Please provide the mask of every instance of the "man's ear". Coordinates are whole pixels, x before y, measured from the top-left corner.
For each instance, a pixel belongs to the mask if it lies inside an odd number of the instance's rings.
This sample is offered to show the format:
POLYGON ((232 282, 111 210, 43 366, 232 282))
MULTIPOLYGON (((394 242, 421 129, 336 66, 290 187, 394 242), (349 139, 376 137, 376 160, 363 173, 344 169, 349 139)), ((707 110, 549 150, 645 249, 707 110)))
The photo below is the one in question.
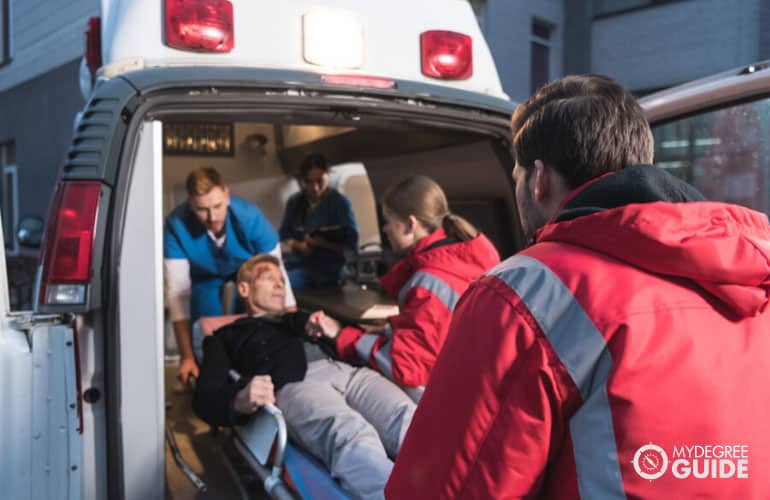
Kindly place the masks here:
POLYGON ((237 289, 238 293, 241 298, 246 299, 248 296, 250 290, 249 289, 249 284, 246 282, 242 281, 237 283, 237 289))
POLYGON ((552 190, 552 183, 553 181, 551 169, 541 160, 535 160, 534 165, 535 172, 534 173, 534 185, 533 189, 534 199, 541 202, 548 198, 552 190))

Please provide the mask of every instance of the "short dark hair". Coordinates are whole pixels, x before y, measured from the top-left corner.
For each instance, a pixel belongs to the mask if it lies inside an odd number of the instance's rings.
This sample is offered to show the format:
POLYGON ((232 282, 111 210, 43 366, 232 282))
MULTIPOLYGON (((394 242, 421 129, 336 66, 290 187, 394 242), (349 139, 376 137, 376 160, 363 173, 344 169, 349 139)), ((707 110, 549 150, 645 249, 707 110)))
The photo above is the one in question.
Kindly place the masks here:
POLYGON ((317 168, 327 173, 329 170, 328 162, 325 156, 320 154, 311 154, 304 158, 300 165, 299 176, 300 180, 305 180, 310 170, 317 168))
POLYGON ((538 91, 515 110, 512 119, 513 145, 517 163, 529 170, 537 158, 554 167, 564 178, 572 189, 603 174, 641 163, 651 163, 653 158, 653 139, 650 127, 635 97, 621 85, 606 76, 598 75, 577 75, 566 77, 541 87, 538 91))

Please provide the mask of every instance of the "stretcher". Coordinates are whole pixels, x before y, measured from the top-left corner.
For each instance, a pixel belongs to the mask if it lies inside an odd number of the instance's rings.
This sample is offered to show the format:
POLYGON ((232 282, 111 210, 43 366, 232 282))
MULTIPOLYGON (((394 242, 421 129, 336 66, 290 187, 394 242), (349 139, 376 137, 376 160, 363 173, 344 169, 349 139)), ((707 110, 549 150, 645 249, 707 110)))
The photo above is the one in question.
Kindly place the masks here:
MULTIPOLYGON (((244 425, 234 426, 230 432, 230 438, 235 449, 260 480, 265 490, 272 499, 283 500, 300 498, 311 499, 345 500, 349 498, 332 477, 324 465, 312 456, 290 442, 285 420, 279 408, 274 405, 265 405, 244 425)), ((193 345, 200 360, 203 337, 213 334, 216 329, 241 317, 239 314, 230 316, 206 317, 199 319, 193 326, 193 345)), ((230 377, 236 380, 241 376, 236 372, 231 370, 230 377)))

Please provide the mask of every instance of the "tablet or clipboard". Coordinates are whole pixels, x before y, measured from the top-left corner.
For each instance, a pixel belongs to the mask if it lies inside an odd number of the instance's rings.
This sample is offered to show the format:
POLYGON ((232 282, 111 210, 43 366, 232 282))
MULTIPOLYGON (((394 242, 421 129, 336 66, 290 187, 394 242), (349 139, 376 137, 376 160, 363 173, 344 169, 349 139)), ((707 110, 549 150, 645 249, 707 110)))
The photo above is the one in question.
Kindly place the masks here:
POLYGON ((385 319, 399 314, 399 309, 398 305, 392 304, 374 304, 361 314, 361 319, 364 320, 385 319))
POLYGON ((327 226, 319 228, 309 234, 314 237, 317 237, 331 243, 345 243, 348 238, 348 235, 350 230, 348 226, 338 225, 333 226, 327 226))

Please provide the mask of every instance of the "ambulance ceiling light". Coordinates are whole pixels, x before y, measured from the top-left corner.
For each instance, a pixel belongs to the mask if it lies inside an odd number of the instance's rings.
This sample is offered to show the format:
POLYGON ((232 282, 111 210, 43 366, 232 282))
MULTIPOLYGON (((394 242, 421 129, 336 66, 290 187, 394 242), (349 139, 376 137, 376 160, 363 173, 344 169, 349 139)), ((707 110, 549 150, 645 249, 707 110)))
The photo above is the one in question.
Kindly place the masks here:
POLYGON ((364 53, 363 40, 363 28, 361 24, 353 15, 342 11, 319 10, 306 13, 303 17, 303 57, 308 63, 334 68, 360 68, 363 64, 364 53))

